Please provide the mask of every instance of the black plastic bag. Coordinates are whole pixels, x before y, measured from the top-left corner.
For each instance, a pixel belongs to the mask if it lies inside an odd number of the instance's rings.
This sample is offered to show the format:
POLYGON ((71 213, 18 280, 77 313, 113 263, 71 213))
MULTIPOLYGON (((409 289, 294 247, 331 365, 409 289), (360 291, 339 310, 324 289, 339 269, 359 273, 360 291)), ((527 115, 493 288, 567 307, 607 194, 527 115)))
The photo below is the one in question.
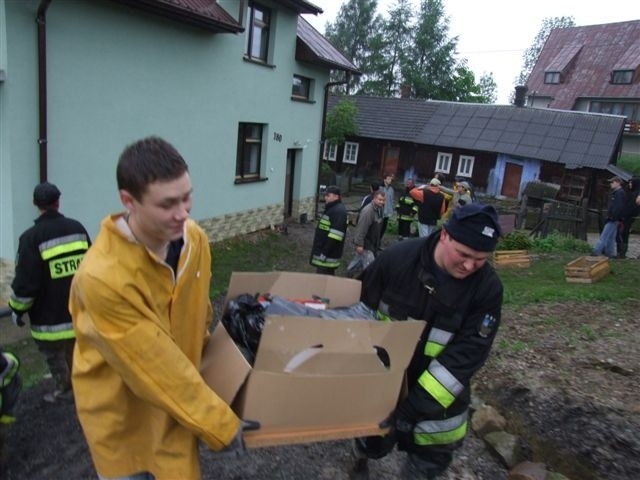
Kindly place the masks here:
POLYGON ((257 296, 247 294, 243 294, 230 301, 224 314, 221 321, 229 334, 250 364, 254 364, 260 338, 264 327, 265 309, 261 303, 257 300, 257 296))

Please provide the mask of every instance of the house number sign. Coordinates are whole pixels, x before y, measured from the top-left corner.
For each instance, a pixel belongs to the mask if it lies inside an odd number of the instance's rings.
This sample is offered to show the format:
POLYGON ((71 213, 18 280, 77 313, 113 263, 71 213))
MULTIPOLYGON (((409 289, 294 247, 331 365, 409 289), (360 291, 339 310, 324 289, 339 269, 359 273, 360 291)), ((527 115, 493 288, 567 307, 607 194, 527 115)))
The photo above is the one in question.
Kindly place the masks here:
POLYGON ((282 140, 282 134, 275 132, 273 134, 273 139, 278 142, 281 142, 282 140))

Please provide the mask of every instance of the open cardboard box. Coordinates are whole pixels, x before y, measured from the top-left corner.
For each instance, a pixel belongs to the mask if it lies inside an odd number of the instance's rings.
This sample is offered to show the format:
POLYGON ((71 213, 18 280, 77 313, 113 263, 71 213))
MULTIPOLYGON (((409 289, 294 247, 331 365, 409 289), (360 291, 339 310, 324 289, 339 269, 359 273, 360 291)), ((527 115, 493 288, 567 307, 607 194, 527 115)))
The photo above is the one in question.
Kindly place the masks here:
MULTIPOLYGON (((243 419, 260 421, 260 430, 245 433, 244 440, 248 447, 291 444, 356 437, 383 433, 377 425, 395 409, 403 383, 405 371, 425 324, 419 321, 385 322, 366 320, 334 320, 309 317, 271 315, 266 318, 254 366, 250 366, 221 323, 215 329, 204 353, 201 370, 204 379, 243 419)), ((348 306, 358 302, 360 293, 360 281, 330 276, 288 272, 258 273, 233 272, 226 302, 244 293, 269 293, 289 298, 307 298, 317 295, 330 300, 329 308, 348 306)))

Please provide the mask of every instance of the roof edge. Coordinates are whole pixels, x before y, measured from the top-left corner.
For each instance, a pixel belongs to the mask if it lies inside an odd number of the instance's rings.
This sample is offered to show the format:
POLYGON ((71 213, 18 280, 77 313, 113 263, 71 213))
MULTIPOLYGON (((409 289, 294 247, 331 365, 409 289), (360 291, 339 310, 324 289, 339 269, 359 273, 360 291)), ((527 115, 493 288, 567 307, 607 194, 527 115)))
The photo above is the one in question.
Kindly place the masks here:
POLYGON ((244 31, 244 27, 238 23, 221 7, 216 4, 217 8, 221 11, 228 17, 228 21, 221 21, 205 15, 181 7, 169 2, 161 0, 111 0, 119 3, 183 23, 210 31, 214 33, 239 33, 244 31))

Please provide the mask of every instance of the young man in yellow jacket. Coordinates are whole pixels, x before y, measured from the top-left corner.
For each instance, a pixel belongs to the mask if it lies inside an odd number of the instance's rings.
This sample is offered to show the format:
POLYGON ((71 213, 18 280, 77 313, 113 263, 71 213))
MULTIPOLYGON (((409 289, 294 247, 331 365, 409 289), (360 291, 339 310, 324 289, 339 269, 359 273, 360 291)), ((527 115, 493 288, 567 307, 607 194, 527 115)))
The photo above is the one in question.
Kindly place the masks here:
POLYGON ((77 412, 100 479, 200 479, 198 438, 214 450, 224 449, 241 435, 241 422, 227 404, 206 385, 198 371, 212 316, 212 309, 208 294, 211 274, 211 259, 207 235, 188 217, 192 204, 192 187, 187 165, 176 149, 159 137, 149 137, 127 147, 120 157, 117 168, 117 180, 120 199, 127 212, 105 217, 95 243, 87 253, 72 282, 70 306, 76 338, 72 379, 77 412))

